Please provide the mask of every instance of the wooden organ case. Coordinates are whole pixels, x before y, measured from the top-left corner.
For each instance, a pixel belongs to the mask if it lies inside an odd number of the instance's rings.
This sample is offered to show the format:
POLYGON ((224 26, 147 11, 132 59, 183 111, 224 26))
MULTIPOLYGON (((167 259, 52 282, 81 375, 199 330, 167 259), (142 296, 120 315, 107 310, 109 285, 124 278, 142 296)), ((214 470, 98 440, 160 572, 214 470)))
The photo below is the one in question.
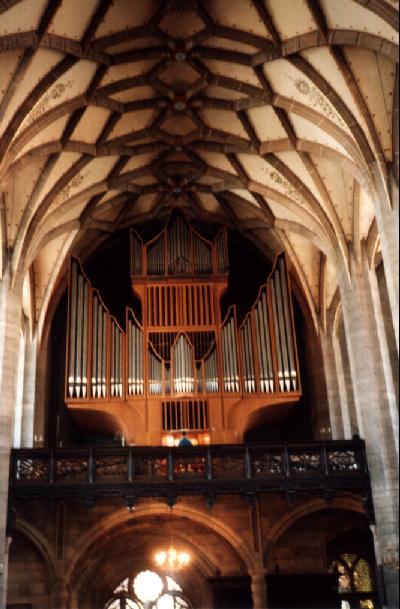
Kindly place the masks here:
POLYGON ((162 232, 146 244, 135 230, 131 231, 131 271, 132 287, 141 304, 141 320, 128 307, 124 330, 109 312, 97 290, 93 288, 77 260, 72 258, 70 268, 65 402, 81 426, 88 430, 119 435, 129 444, 175 444, 181 431, 186 430, 194 443, 240 443, 247 428, 255 424, 281 422, 300 398, 301 392, 289 280, 284 253, 277 257, 274 267, 265 285, 261 287, 255 303, 239 327, 235 304, 230 307, 225 318, 221 318, 221 299, 227 289, 229 269, 227 231, 222 228, 212 243, 194 230, 180 211, 175 211, 162 232))

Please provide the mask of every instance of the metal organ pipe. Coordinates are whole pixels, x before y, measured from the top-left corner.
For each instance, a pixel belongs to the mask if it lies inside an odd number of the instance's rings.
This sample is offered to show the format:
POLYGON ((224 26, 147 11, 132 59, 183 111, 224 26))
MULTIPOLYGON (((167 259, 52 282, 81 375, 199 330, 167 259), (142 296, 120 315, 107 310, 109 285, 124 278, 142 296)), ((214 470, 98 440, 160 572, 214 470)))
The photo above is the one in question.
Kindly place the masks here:
POLYGON ((217 393, 219 390, 219 386, 217 369, 217 353, 216 349, 215 345, 210 349, 209 353, 204 360, 205 377, 206 393, 217 393))
POLYGON ((266 342, 266 349, 268 372, 269 389, 272 393, 275 389, 274 376, 274 371, 271 342, 269 318, 268 314, 267 297, 266 289, 262 291, 262 317, 263 321, 264 331, 266 342))
POLYGON ((105 398, 107 394, 107 341, 108 319, 108 315, 107 311, 103 309, 102 314, 103 321, 102 326, 102 340, 101 363, 101 378, 102 382, 101 387, 101 397, 105 398))
POLYGON ((295 354, 293 337, 292 332, 292 325, 289 304, 289 294, 286 275, 286 269, 284 260, 282 257, 279 262, 279 267, 283 300, 283 308, 284 322, 286 333, 288 350, 289 368, 290 378, 292 385, 293 390, 297 390, 297 369, 295 354))
POLYGON ((244 378, 245 391, 248 393, 256 393, 256 388, 255 375, 254 360, 252 348, 252 340, 251 317, 248 316, 242 326, 241 331, 242 346, 243 356, 244 378))
POLYGON ((261 322, 261 318, 259 308, 259 302, 254 311, 254 320, 256 332, 257 351, 257 355, 259 364, 260 388, 261 392, 265 393, 266 366, 265 368, 265 354, 263 346, 263 342, 261 322))
POLYGON ((76 313, 77 303, 77 294, 78 272, 77 263, 73 261, 71 265, 71 282, 69 306, 70 306, 69 326, 69 355, 68 378, 68 394, 70 398, 73 398, 75 393, 76 366, 76 345, 77 323, 77 317, 76 313))
POLYGON ((268 320, 267 297, 265 288, 263 288, 254 310, 254 316, 257 341, 257 355, 259 364, 260 378, 260 389, 261 393, 274 392, 274 387, 273 370, 271 348, 270 333, 268 320))
POLYGON ((224 381, 224 388, 226 392, 231 393, 239 392, 240 386, 237 354, 236 329, 235 316, 232 312, 222 329, 222 343, 223 359, 224 381))
POLYGON ((89 321, 89 285, 86 279, 80 270, 78 262, 72 259, 71 266, 69 300, 68 356, 67 387, 67 393, 70 398, 85 399, 88 395, 87 391, 88 387, 87 371, 89 348, 89 333, 88 329, 89 321))
POLYGON ((283 304, 279 273, 278 269, 275 273, 275 293, 277 301, 277 305, 278 321, 282 354, 284 386, 287 392, 290 390, 290 377, 288 355, 288 350, 285 331, 283 312, 283 304))
POLYGON ((144 369, 143 342, 143 332, 132 312, 129 310, 127 319, 128 335, 128 395, 132 396, 143 395, 144 391, 144 380, 143 373, 144 369))

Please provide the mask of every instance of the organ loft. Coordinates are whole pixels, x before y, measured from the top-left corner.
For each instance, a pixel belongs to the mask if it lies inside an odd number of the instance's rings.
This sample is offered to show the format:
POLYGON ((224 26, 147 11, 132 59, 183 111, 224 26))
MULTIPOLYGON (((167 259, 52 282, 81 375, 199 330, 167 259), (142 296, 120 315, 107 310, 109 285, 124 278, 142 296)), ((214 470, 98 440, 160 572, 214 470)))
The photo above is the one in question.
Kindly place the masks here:
POLYGON ((226 228, 221 229, 210 242, 190 225, 181 210, 175 209, 161 232, 146 243, 135 229, 130 232, 130 262, 132 289, 139 304, 136 311, 126 307, 125 328, 121 326, 102 300, 102 296, 90 282, 78 260, 71 259, 69 285, 65 402, 81 428, 95 429, 105 434, 120 434, 128 444, 176 445, 181 432, 187 429, 194 444, 241 443, 249 423, 279 423, 286 418, 300 398, 301 391, 289 279, 284 254, 279 255, 265 284, 260 287, 256 301, 243 318, 239 320, 235 302, 229 306, 226 314, 222 314, 221 300, 228 288, 229 274, 228 237, 226 228))

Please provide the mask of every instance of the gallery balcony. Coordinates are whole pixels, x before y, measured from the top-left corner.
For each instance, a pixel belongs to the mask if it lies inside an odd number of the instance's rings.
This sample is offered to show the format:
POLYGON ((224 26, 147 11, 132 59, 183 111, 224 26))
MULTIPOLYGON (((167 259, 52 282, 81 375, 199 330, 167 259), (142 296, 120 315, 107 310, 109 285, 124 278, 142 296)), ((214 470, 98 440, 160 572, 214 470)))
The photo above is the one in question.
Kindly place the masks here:
POLYGON ((110 497, 119 497, 128 502, 144 497, 163 497, 172 501, 182 495, 202 495, 209 498, 224 494, 240 494, 249 498, 257 493, 284 492, 290 502, 299 491, 319 492, 329 500, 339 490, 353 491, 361 494, 370 506, 370 482, 366 458, 365 443, 361 440, 323 442, 237 445, 215 445, 184 448, 150 447, 90 447, 23 449, 14 449, 11 454, 10 491, 10 501, 29 499, 57 500, 61 498, 88 499, 93 500, 110 497))

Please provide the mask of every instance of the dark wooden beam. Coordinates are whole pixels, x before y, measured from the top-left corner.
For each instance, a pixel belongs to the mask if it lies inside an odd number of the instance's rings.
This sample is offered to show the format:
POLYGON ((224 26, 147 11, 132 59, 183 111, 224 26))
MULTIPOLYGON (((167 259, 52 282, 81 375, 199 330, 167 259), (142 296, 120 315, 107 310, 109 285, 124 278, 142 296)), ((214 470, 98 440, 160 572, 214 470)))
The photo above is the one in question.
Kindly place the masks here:
POLYGON ((297 136, 292 125, 290 120, 285 110, 281 109, 283 108, 274 107, 274 111, 286 133, 290 141, 294 148, 298 147, 297 146, 297 136))
POLYGON ((306 3, 311 13, 316 24, 317 28, 324 39, 327 40, 328 34, 328 26, 326 20, 325 14, 324 14, 320 4, 319 0, 306 0, 306 3))
POLYGON ((37 30, 38 44, 40 43, 50 24, 61 5, 63 0, 49 0, 44 12, 42 16, 37 30))
POLYGON ((364 7, 368 10, 374 13, 384 20, 392 27, 397 31, 399 31, 399 13, 398 9, 394 6, 389 5, 388 3, 381 0, 353 0, 364 7))
POLYGON ((22 1, 23 0, 0 0, 0 14, 6 11, 16 4, 22 1))
POLYGON ((112 0, 100 0, 96 10, 86 30, 81 41, 82 52, 84 56, 101 22, 104 18, 108 10, 112 4, 112 0))
POLYGON ((270 14, 262 0, 252 0, 253 4, 256 9, 258 13, 260 18, 265 26, 270 35, 277 50, 281 52, 282 43, 278 32, 274 24, 270 14))

